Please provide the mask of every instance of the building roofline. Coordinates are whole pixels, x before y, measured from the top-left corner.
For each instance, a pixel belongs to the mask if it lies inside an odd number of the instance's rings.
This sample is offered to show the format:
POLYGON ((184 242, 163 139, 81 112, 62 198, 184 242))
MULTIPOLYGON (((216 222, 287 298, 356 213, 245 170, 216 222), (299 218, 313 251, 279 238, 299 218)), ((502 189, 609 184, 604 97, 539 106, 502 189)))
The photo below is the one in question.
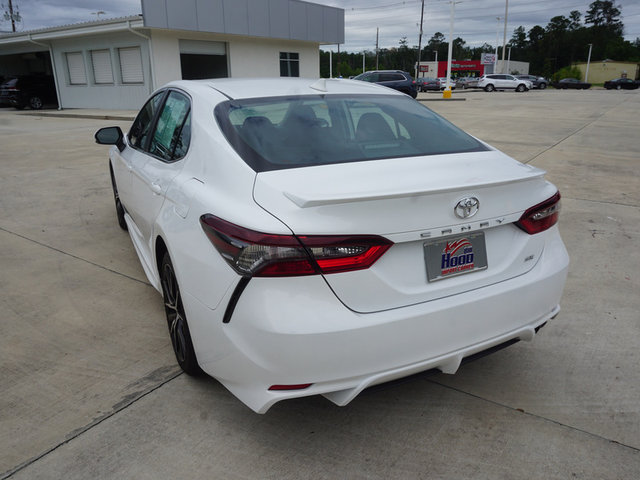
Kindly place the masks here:
POLYGON ((139 28, 143 27, 143 20, 142 15, 132 15, 134 16, 121 17, 109 19, 84 22, 45 28, 5 34, 0 34, 0 45, 5 44, 11 44, 24 42, 49 40, 83 35, 105 33, 128 30, 130 28, 139 28))

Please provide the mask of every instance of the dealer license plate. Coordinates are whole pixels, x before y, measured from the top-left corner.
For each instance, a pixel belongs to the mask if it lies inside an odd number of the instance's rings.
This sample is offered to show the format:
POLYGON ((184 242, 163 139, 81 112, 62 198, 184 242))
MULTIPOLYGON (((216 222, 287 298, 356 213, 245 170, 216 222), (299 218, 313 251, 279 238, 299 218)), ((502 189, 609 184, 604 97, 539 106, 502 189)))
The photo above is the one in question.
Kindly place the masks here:
POLYGON ((428 282, 440 280, 450 277, 469 273, 487 268, 487 259, 484 232, 477 232, 464 235, 460 235, 438 239, 424 244, 424 249, 428 282))

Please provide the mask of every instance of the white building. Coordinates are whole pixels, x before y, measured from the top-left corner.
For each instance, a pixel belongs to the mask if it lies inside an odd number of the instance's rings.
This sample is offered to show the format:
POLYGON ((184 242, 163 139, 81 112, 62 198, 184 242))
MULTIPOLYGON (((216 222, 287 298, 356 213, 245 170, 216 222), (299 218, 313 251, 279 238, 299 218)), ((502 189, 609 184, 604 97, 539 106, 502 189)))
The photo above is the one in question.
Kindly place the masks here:
POLYGON ((152 91, 171 80, 225 77, 267 77, 290 76, 319 77, 319 47, 323 44, 344 43, 344 10, 297 0, 141 0, 142 15, 0 35, 0 76, 40 73, 54 75, 60 108, 137 109, 152 91))

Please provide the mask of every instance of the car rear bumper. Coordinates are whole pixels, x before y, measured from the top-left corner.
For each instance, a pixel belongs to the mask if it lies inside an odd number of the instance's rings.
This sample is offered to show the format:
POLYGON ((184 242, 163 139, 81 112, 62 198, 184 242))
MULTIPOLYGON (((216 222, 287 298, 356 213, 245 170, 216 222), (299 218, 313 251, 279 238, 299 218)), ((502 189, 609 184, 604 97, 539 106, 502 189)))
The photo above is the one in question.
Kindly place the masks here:
POLYGON ((343 306, 319 276, 277 279, 251 279, 237 304, 230 323, 221 324, 221 313, 212 311, 197 301, 190 301, 187 313, 199 362, 205 371, 216 378, 255 412, 264 413, 275 403, 283 399, 322 394, 339 405, 345 405, 366 387, 435 368, 447 373, 455 373, 462 359, 513 339, 532 340, 535 329, 557 315, 568 268, 568 256, 556 228, 536 266, 528 273, 507 281, 433 301, 375 313, 358 314, 343 306), (286 391, 269 391, 271 385, 313 384, 305 389, 286 391))

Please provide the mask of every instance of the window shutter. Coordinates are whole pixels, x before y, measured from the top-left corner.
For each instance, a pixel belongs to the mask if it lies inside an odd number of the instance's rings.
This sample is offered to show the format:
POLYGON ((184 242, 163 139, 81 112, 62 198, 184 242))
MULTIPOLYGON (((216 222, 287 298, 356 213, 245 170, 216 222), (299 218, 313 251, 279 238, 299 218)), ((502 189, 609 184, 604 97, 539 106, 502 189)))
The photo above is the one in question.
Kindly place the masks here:
POLYGON ((113 76, 110 52, 109 50, 93 50, 91 53, 95 84, 113 84, 113 76))
POLYGON ((83 56, 81 52, 75 52, 71 53, 67 53, 66 55, 69 74, 70 84, 75 85, 81 85, 87 83, 86 78, 86 74, 84 66, 84 61, 83 56))
POLYGON ((144 83, 144 78, 142 64, 141 52, 139 47, 132 47, 128 48, 120 48, 119 51, 121 74, 123 83, 144 83))

